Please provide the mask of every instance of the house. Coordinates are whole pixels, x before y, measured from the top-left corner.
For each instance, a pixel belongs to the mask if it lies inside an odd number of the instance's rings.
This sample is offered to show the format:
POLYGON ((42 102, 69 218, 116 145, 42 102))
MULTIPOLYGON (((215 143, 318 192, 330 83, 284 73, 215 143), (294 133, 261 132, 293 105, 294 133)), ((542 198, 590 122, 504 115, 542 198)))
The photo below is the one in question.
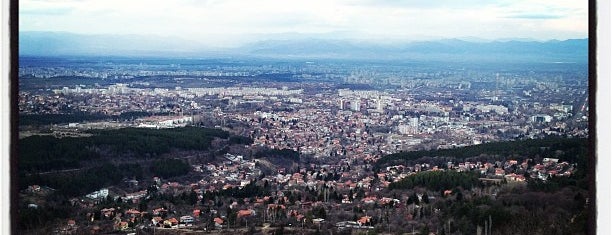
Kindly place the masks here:
POLYGON ((382 205, 392 203, 394 205, 398 205, 401 201, 399 199, 391 198, 382 198, 380 201, 382 205))
POLYGON ((158 177, 153 177, 153 181, 157 184, 160 184, 161 183, 161 179, 158 177))
POLYGON ((285 205, 273 204, 268 204, 268 211, 273 210, 284 210, 286 209, 285 205))
POLYGON ((130 193, 126 194, 125 196, 121 198, 124 201, 129 201, 136 202, 141 198, 145 197, 147 193, 148 192, 146 190, 138 191, 138 192, 130 193))
POLYGON ((339 229, 350 228, 360 228, 360 224, 358 222, 352 221, 341 221, 336 223, 336 227, 341 228, 339 229))
POLYGON ((345 204, 349 204, 353 202, 347 197, 349 196, 345 195, 344 196, 341 202, 341 203, 345 204))
POLYGON ((193 214, 194 217, 199 217, 201 213, 201 210, 197 209, 194 209, 192 214, 193 214))
POLYGON ((151 221, 152 221, 153 226, 158 226, 156 227, 162 226, 164 219, 163 221, 162 217, 156 216, 158 217, 153 217, 151 221))
POLYGON ((106 188, 104 188, 86 195, 86 197, 93 200, 98 199, 102 199, 106 198, 109 194, 109 190, 106 188))
POLYGON ((168 211, 167 209, 161 208, 156 208, 158 209, 154 209, 152 214, 155 216, 159 216, 163 217, 167 215, 168 211))
POLYGON ((124 221, 122 221, 117 225, 117 229, 120 230, 124 230, 128 229, 129 225, 128 227, 128 222, 124 221))
POLYGON ((358 222, 360 226, 366 225, 365 224, 370 222, 371 218, 371 216, 364 216, 362 217, 361 218, 357 220, 357 224, 358 222))
POLYGON ((125 214, 130 216, 133 217, 140 216, 141 214, 141 212, 135 209, 130 209, 126 211, 125 214))
POLYGON ((110 218, 114 216, 115 216, 115 208, 105 208, 101 209, 101 215, 106 218, 110 218))
POLYGON ((248 209, 244 210, 239 210, 237 214, 238 219, 239 218, 246 217, 250 216, 255 215, 255 211, 251 209, 248 209))
POLYGON ((186 216, 182 216, 179 218, 179 222, 180 224, 184 224, 188 226, 191 226, 194 222, 194 217, 187 215, 186 216))
POLYGON ((178 226, 179 222, 176 218, 172 217, 173 218, 168 219, 163 222, 164 226, 164 227, 169 228, 173 228, 177 226, 178 226))
POLYGON ((41 191, 41 187, 38 185, 30 185, 32 186, 28 186, 28 191, 31 192, 37 192, 41 191))
POLYGON ((551 162, 556 163, 560 160, 556 158, 544 158, 543 161, 545 163, 551 162))
POLYGON ((215 224, 215 227, 219 227, 218 228, 222 227, 222 225, 224 222, 224 220, 218 217, 215 217, 213 220, 215 224))
POLYGON ((325 221, 325 219, 321 218, 316 218, 312 219, 312 222, 315 224, 319 224, 325 221))
MULTIPOLYGON (((298 211, 296 210, 289 210, 291 211, 287 212, 287 217, 296 217, 296 219, 298 215, 300 215, 298 211)), ((299 219, 298 220, 299 222, 299 219)))
POLYGON ((76 221, 71 219, 67 221, 67 226, 71 228, 74 228, 76 225, 76 221))
POLYGON ((366 197, 362 199, 362 202, 366 204, 369 204, 376 203, 374 202, 378 199, 374 196, 369 196, 371 197, 366 197))

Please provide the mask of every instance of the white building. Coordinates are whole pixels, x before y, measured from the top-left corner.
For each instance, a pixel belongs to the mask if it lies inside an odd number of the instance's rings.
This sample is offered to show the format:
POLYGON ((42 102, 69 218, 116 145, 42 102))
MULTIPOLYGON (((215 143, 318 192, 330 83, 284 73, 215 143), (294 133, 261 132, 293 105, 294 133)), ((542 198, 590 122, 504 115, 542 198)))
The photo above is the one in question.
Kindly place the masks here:
POLYGON ((99 190, 86 195, 87 198, 94 199, 102 199, 106 198, 109 194, 109 190, 107 188, 103 188, 99 190))
POLYGON ((359 112, 360 110, 361 104, 361 100, 357 99, 352 102, 351 103, 351 109, 354 111, 359 112))

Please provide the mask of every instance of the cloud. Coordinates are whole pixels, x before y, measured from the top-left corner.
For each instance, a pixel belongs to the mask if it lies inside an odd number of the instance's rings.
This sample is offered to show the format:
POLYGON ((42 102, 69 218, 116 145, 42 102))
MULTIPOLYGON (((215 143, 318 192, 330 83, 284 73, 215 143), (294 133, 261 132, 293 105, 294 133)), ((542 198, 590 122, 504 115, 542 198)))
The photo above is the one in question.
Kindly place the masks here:
POLYGON ((495 5, 503 4, 504 1, 482 0, 464 0, 460 1, 454 0, 438 0, 434 1, 412 0, 347 0, 346 3, 350 5, 359 5, 373 7, 391 7, 398 8, 425 9, 430 9, 434 8, 441 9, 469 9, 480 8, 495 5))
POLYGON ((559 19, 564 17, 559 15, 543 14, 539 14, 535 13, 537 14, 520 14, 510 15, 506 16, 506 18, 525 19, 559 19))
POLYGON ((26 9, 20 10, 19 14, 28 15, 65 15, 70 13, 75 9, 69 8, 50 8, 48 9, 26 9))
POLYGON ((467 0, 463 1, 449 0, 428 1, 412 0, 262 0, 255 1, 241 0, 177 0, 173 1, 121 0, 20 0, 20 13, 28 16, 20 18, 20 29, 31 31, 63 31, 88 34, 121 34, 168 35, 184 37, 218 45, 261 38, 265 35, 276 35, 285 33, 327 35, 337 32, 345 32, 341 35, 366 40, 414 40, 431 38, 476 37, 484 38, 509 37, 520 37, 541 39, 587 37, 588 8, 586 0, 467 0))

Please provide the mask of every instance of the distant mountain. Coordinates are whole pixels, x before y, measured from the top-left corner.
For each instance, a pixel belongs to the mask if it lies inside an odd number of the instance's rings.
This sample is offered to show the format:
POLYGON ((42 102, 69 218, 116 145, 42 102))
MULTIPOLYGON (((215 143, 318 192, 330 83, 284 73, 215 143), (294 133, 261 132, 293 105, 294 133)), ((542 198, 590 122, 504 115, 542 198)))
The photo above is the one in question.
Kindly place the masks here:
POLYGON ((271 40, 256 42, 242 46, 238 51, 242 51, 252 55, 290 57, 311 57, 315 58, 320 57, 326 58, 361 57, 375 56, 380 57, 385 53, 392 52, 395 48, 388 46, 383 46, 374 44, 362 43, 356 43, 346 40, 305 39, 297 39, 295 40, 271 40))
POLYGON ((474 42, 455 39, 448 39, 405 43, 392 45, 358 44, 345 41, 319 40, 314 39, 310 40, 274 41, 266 41, 250 44, 243 47, 242 51, 264 56, 281 57, 314 57, 337 58, 403 59, 440 60, 464 60, 468 61, 481 60, 514 61, 587 62, 588 56, 588 39, 575 39, 571 40, 539 42, 535 41, 506 41, 474 42))
POLYGON ((128 55, 147 56, 163 55, 166 53, 174 54, 189 53, 195 50, 202 51, 207 50, 204 46, 197 42, 184 40, 171 37, 153 37, 145 35, 87 35, 59 32, 19 32, 19 51, 20 55, 128 55))
POLYGON ((305 34, 303 38, 294 37, 280 40, 266 40, 246 44, 237 48, 227 49, 208 48, 203 43, 169 37, 162 38, 138 35, 86 35, 57 32, 19 32, 19 49, 20 55, 108 55, 131 56, 200 56, 223 55, 248 56, 283 58, 327 58, 338 59, 403 60, 462 61, 473 62, 482 61, 565 62, 587 62, 588 54, 588 39, 576 39, 560 41, 556 40, 542 42, 529 39, 488 41, 476 38, 448 39, 399 43, 387 43, 358 42, 346 39, 308 38, 305 34))

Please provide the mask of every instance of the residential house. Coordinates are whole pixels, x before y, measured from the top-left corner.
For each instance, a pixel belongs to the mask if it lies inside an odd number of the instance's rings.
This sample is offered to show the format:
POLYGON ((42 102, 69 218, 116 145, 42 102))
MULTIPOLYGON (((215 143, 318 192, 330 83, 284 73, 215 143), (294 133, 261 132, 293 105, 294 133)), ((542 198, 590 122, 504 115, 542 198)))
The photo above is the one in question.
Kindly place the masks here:
POLYGON ((224 220, 218 217, 215 217, 213 220, 215 224, 215 227, 220 228, 221 228, 223 223, 224 223, 224 220))
POLYGON ((201 210, 197 209, 194 209, 192 214, 193 214, 194 217, 199 217, 201 213, 201 210))
POLYGON ((360 226, 364 226, 365 224, 370 222, 371 220, 371 216, 364 216, 360 218, 357 221, 357 222, 360 226))
POLYGON ((172 217, 173 218, 168 219, 163 222, 164 226, 164 227, 169 228, 174 228, 178 226, 179 222, 176 218, 172 217))
POLYGON ((255 215, 255 211, 251 209, 247 209, 243 210, 239 210, 237 214, 238 219, 239 218, 246 217, 250 216, 255 215))
POLYGON ((153 226, 159 227, 163 225, 163 221, 164 221, 162 217, 156 216, 157 217, 153 217, 151 221, 152 221, 153 226))
POLYGON ((187 215, 183 216, 182 215, 179 219, 179 223, 182 224, 186 224, 184 225, 189 226, 193 225, 194 221, 195 221, 194 217, 187 215))
POLYGON ((115 226, 117 226, 116 229, 120 230, 124 231, 122 230, 127 230, 129 227, 129 225, 127 221, 120 221, 122 222, 118 222, 120 223, 115 226))

